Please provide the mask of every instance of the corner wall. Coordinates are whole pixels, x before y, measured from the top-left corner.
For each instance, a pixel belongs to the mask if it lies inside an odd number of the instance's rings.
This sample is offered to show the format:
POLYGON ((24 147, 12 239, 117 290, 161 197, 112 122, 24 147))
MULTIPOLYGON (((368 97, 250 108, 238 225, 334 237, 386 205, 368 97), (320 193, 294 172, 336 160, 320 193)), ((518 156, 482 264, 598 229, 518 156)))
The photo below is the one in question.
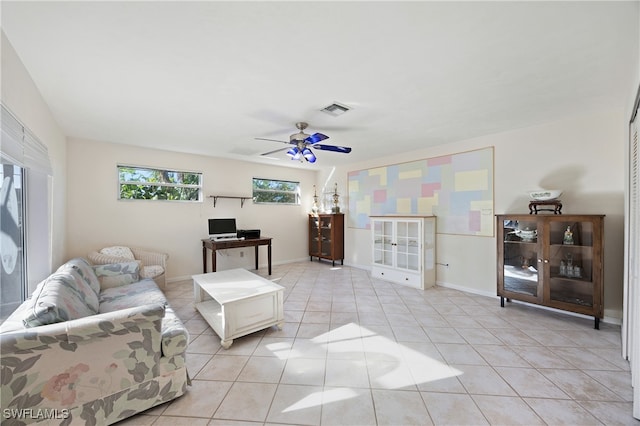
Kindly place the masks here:
POLYGON ((59 127, 52 113, 42 97, 37 87, 4 33, 1 31, 1 94, 2 102, 16 115, 18 119, 34 133, 47 147, 53 171, 53 176, 50 181, 50 208, 51 258, 47 265, 29 265, 29 279, 31 288, 64 262, 66 218, 66 138, 59 127))
MULTIPOLYGON (((307 214, 311 208, 308 197, 302 197, 302 205, 260 205, 246 199, 243 208, 238 199, 218 199, 215 209, 210 195, 251 196, 253 177, 300 181, 302 195, 310 193, 318 172, 271 166, 233 160, 143 148, 120 144, 73 139, 68 141, 68 246, 67 257, 84 256, 90 251, 111 245, 129 245, 169 253, 167 280, 189 279, 191 275, 202 273, 202 238, 208 238, 208 219, 234 217, 239 229, 261 229, 261 235, 273 237, 273 264, 308 259, 307 214), (203 172, 204 201, 200 203, 135 200, 118 200, 118 164, 203 172)), ((254 248, 219 251, 217 265, 219 270, 240 267, 254 269, 254 248)), ((261 267, 267 263, 266 250, 263 246, 259 251, 259 262, 261 267)), ((210 269, 210 251, 207 255, 210 269)))
MULTIPOLYGON (((528 190, 537 188, 562 189, 563 214, 605 214, 605 277, 604 304, 605 316, 609 321, 619 322, 622 316, 623 262, 624 187, 625 144, 628 118, 622 109, 581 115, 551 123, 429 148, 375 161, 354 164, 336 169, 332 179, 338 182, 340 194, 347 194, 347 173, 351 171, 456 153, 494 145, 494 210, 496 214, 509 213, 528 213, 528 190)), ((496 295, 496 238, 437 234, 437 262, 450 265, 437 267, 437 280, 439 284, 485 295, 496 295)), ((371 247, 369 230, 347 228, 345 238, 345 263, 368 269, 371 262, 371 247)), ((318 181, 320 186, 327 177, 320 175, 318 181)), ((342 204, 348 209, 346 198, 342 204)))

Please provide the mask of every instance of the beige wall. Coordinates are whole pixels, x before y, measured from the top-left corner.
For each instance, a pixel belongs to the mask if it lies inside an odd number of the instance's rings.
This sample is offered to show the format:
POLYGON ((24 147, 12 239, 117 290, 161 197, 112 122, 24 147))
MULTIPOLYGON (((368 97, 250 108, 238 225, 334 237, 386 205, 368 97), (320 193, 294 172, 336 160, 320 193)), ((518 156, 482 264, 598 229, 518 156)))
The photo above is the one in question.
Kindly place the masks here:
MULTIPOLYGON (((238 199, 219 199, 215 208, 212 199, 205 198, 212 195, 252 196, 252 177, 300 181, 303 194, 311 194, 317 172, 270 166, 232 160, 135 147, 119 144, 70 139, 68 145, 68 197, 67 206, 68 234, 68 257, 85 256, 90 251, 109 245, 121 244, 157 249, 168 253, 170 257, 167 275, 168 280, 183 279, 202 272, 202 250, 201 239, 208 236, 207 219, 215 217, 236 217, 238 228, 261 229, 262 235, 273 237, 273 264, 308 258, 307 233, 307 213, 311 207, 311 196, 304 196, 302 206, 278 205, 258 205, 247 199, 242 209, 238 199), (152 201, 118 201, 116 164, 123 164, 203 172, 205 202, 199 203, 152 201)), ((253 268, 253 248, 223 251, 218 257, 218 270, 241 267, 253 268)), ((259 249, 260 264, 266 265, 266 248, 259 249)))
POLYGON ((50 273, 52 268, 56 268, 64 261, 65 245, 65 233, 66 161, 66 139, 29 74, 3 32, 1 32, 1 92, 2 101, 17 117, 26 126, 47 146, 53 171, 49 204, 51 241, 51 258, 47 265, 29 265, 29 284, 31 288, 50 273))
MULTIPOLYGON (((350 171, 455 153, 491 146, 495 149, 494 174, 495 186, 494 190, 495 213, 528 213, 528 197, 525 191, 539 187, 565 190, 562 197, 564 214, 605 214, 605 318, 610 321, 618 321, 622 314, 623 246, 625 144, 628 118, 622 110, 587 114, 538 126, 473 139, 398 155, 392 158, 356 164, 336 169, 333 180, 338 181, 341 193, 347 193, 346 175, 350 171)), ((437 261, 450 266, 438 266, 437 279, 439 284, 487 295, 496 295, 496 238, 437 234, 437 261)), ((371 261, 371 248, 369 231, 357 229, 346 229, 346 263, 368 269, 371 261)), ((329 170, 319 176, 318 182, 323 183, 329 170)))

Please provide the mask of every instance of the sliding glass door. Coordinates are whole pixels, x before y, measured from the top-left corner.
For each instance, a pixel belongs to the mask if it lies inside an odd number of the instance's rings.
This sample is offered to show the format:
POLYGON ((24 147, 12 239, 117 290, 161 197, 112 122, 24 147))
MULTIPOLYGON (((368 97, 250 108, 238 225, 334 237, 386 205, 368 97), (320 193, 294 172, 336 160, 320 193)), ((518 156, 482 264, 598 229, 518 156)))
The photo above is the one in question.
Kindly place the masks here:
POLYGON ((0 286, 0 322, 12 313, 25 298, 26 286, 24 238, 24 174, 22 168, 12 164, 2 164, 0 170, 0 252, 1 260, 0 269, 1 273, 0 286))

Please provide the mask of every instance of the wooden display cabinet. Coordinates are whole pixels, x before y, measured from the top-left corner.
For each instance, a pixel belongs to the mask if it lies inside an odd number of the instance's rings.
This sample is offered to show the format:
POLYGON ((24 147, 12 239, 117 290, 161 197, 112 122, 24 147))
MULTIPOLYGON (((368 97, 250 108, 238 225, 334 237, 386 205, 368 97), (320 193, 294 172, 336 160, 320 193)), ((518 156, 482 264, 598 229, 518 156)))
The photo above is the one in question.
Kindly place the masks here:
POLYGON ((604 215, 497 215, 497 293, 504 308, 504 298, 522 301, 587 315, 594 317, 594 328, 599 329, 599 319, 603 317, 603 251, 604 215))
POLYGON ((335 261, 340 260, 342 265, 344 260, 344 214, 339 213, 327 214, 309 215, 309 255, 311 261, 315 257, 332 261, 332 265, 335 266, 335 261))

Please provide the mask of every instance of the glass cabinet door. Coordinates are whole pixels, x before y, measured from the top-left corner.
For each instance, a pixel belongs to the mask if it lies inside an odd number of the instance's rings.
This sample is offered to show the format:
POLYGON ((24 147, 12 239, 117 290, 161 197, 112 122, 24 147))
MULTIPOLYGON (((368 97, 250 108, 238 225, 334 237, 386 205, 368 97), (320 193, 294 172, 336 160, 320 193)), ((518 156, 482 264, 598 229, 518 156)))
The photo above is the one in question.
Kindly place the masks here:
POLYGON ((330 217, 320 217, 320 249, 321 255, 330 255, 331 253, 332 240, 331 239, 331 229, 332 223, 330 217))
POLYGON ((419 247, 420 229, 420 222, 416 221, 397 221, 396 224, 396 241, 396 263, 397 261, 396 267, 413 271, 419 271, 420 269, 419 247))
POLYGON ((567 303, 592 308, 594 304, 594 223, 590 221, 569 221, 560 219, 549 221, 549 243, 549 292, 547 296, 550 304, 562 304, 567 303))
POLYGON ((393 267, 393 247, 392 243, 393 231, 393 222, 384 220, 374 220, 372 224, 374 228, 373 233, 374 258, 373 260, 375 264, 393 267))
POLYGON ((538 242, 539 234, 543 231, 538 229, 538 223, 535 218, 522 220, 512 220, 506 217, 503 223, 503 285, 505 291, 517 293, 535 298, 541 297, 540 290, 539 268, 543 268, 538 261, 538 255, 539 247, 538 242))
POLYGON ((309 221, 310 225, 309 240, 309 250, 310 254, 317 255, 319 252, 320 236, 319 227, 320 219, 316 216, 310 217, 309 221))

